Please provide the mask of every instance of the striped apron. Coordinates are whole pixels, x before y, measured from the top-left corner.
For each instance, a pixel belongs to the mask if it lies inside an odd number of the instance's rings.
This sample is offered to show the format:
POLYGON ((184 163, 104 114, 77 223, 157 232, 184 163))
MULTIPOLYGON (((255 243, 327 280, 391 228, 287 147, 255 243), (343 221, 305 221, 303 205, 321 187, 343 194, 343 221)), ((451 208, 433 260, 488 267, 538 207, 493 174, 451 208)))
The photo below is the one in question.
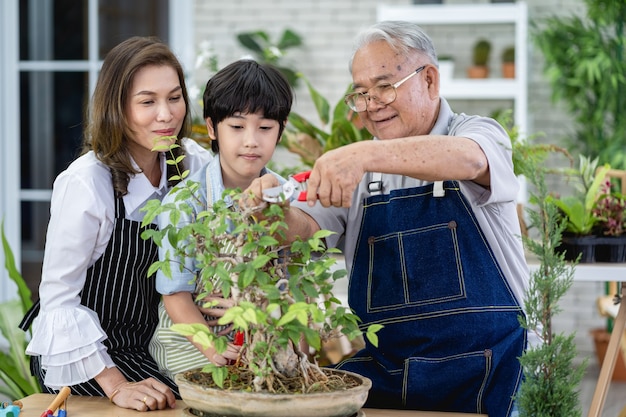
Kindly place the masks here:
MULTIPOLYGON (((179 399, 177 387, 174 382, 160 373, 155 362, 148 352, 148 345, 158 322, 157 309, 160 296, 156 291, 154 278, 148 278, 147 273, 149 266, 158 259, 158 248, 152 240, 143 240, 140 235, 144 229, 139 222, 124 218, 125 210, 123 199, 117 198, 114 230, 104 253, 87 272, 86 282, 81 294, 81 304, 93 310, 98 316, 103 329, 108 337, 103 342, 107 348, 107 352, 124 376, 130 381, 136 382, 152 377, 168 385, 179 399)), ((107 395, 93 378, 92 380, 71 387, 72 394, 100 396, 107 395)), ((37 377, 44 392, 55 392, 43 385, 45 371, 41 367, 39 356, 32 356, 31 361, 31 372, 37 377)), ((26 316, 20 327, 27 330, 39 311, 39 301, 26 316)))
POLYGON ((368 197, 364 205, 364 213, 349 284, 349 304, 366 326, 375 323, 385 325, 378 335, 378 349, 366 341, 366 347, 353 357, 338 364, 337 368, 352 371, 368 377, 374 382, 366 406, 377 408, 394 408, 487 414, 491 417, 509 416, 513 406, 515 394, 522 377, 522 370, 518 360, 526 345, 526 333, 517 319, 523 314, 479 226, 471 207, 460 191, 458 183, 447 181, 420 187, 402 189, 368 197))

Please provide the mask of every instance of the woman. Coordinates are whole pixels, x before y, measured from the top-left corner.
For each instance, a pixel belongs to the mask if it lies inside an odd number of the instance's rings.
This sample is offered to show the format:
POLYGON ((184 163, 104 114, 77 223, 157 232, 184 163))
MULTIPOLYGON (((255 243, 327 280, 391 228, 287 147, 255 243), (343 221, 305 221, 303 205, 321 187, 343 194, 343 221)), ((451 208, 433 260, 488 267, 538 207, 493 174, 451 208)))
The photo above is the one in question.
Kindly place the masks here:
MULTIPOLYGON (((148 350, 148 345, 157 323, 158 296, 153 278, 147 278, 148 266, 159 258, 153 241, 141 239, 143 213, 142 208, 148 200, 163 197, 173 184, 167 182, 178 169, 197 170, 211 160, 212 154, 192 141, 183 139, 190 129, 189 103, 181 65, 168 47, 154 38, 134 37, 114 47, 105 58, 93 96, 89 121, 86 127, 83 154, 58 176, 54 183, 40 289, 40 312, 33 322, 33 336, 26 353, 33 356, 31 367, 46 392, 53 392, 63 386, 70 386, 74 394, 107 396, 118 406, 143 411, 175 407, 175 384, 160 373, 148 350), (152 151, 156 144, 171 144, 173 139, 182 146, 173 150, 174 155, 186 154, 179 167, 165 162, 172 157, 169 152, 152 151)), ((33 310, 23 321, 26 328, 38 312, 33 310)))

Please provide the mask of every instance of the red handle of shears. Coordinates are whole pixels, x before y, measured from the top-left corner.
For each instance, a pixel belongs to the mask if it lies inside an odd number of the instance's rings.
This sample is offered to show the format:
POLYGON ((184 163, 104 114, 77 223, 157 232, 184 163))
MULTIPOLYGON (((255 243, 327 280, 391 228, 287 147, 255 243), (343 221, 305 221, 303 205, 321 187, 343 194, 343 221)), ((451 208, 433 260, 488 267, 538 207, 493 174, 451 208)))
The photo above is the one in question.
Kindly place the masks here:
MULTIPOLYGON (((300 173, 294 174, 292 177, 296 182, 301 183, 305 183, 309 178, 311 174, 311 173, 310 169, 309 171, 305 171, 300 173)), ((298 198, 297 196, 297 201, 306 201, 307 194, 306 187, 304 187, 305 189, 299 193, 298 198)))

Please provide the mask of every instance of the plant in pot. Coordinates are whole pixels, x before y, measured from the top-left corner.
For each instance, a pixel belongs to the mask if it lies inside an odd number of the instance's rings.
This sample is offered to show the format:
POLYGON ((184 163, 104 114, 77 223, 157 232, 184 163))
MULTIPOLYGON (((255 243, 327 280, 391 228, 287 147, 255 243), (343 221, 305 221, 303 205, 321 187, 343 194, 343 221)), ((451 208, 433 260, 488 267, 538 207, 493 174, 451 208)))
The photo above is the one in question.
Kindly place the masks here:
POLYGON ((601 220, 593 213, 600 195, 599 190, 610 167, 606 165, 596 170, 598 159, 592 160, 584 156, 579 156, 579 169, 573 173, 581 182, 582 188, 575 195, 558 198, 551 196, 548 200, 557 207, 562 218, 565 222, 565 228, 561 242, 560 250, 564 252, 567 260, 575 260, 580 256, 580 263, 591 263, 595 261, 595 249, 598 242, 595 233, 596 224, 601 220))
POLYGON ((626 262, 626 201, 624 195, 612 189, 611 181, 608 176, 602 183, 599 191, 600 195, 593 210, 594 216, 598 218, 598 222, 596 228, 600 241, 596 250, 596 260, 602 262, 626 262))
POLYGON ((504 49, 501 56, 502 70, 502 78, 515 78, 515 47, 511 46, 504 49))
POLYGON ((480 39, 473 45, 472 66, 468 67, 467 74, 469 78, 487 78, 489 74, 489 69, 488 64, 491 51, 491 43, 484 39, 480 39))
MULTIPOLYGON (((183 399, 194 415, 245 416, 321 416, 345 417, 355 415, 365 402, 371 381, 356 374, 320 367, 302 346, 307 345, 319 352, 324 340, 345 335, 351 340, 364 333, 373 344, 377 344, 376 333, 382 326, 372 325, 362 331, 359 327, 359 319, 332 294, 333 282, 346 275, 346 270, 333 270, 334 258, 329 256, 336 251, 324 248, 324 238, 332 232, 323 230, 307 241, 298 240, 287 246, 279 245, 280 237, 286 229, 282 204, 268 204, 248 209, 239 203, 245 196, 238 190, 226 190, 222 200, 195 215, 187 201, 198 197, 199 185, 186 179, 174 189, 175 203, 165 204, 156 199, 148 203, 144 223, 150 223, 157 215, 164 214, 170 216, 171 224, 159 231, 147 230, 142 238, 153 239, 157 245, 167 238, 175 249, 167 258, 156 262, 150 268, 150 274, 161 268, 166 275, 171 275, 171 262, 194 256, 203 290, 198 299, 217 292, 233 300, 234 306, 228 309, 219 322, 224 325, 231 323, 236 336, 243 343, 236 364, 219 367, 209 362, 204 368, 176 374, 176 381, 183 399), (190 223, 177 227, 181 212, 185 212, 193 219, 190 223)), ((174 324, 173 329, 206 347, 213 346, 220 354, 227 349, 227 336, 217 336, 204 325, 174 324)))
POLYGON ((453 78, 454 74, 454 66, 455 62, 453 56, 443 54, 438 56, 438 66, 440 77, 440 83, 447 83, 453 78))

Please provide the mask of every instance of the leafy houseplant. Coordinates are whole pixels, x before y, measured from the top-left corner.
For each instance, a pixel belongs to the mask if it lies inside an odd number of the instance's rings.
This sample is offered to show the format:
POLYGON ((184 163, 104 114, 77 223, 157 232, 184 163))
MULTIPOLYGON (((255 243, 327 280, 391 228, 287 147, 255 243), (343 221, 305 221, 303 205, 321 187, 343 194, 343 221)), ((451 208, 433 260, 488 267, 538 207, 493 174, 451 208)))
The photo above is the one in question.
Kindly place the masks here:
POLYGON ((559 214, 565 222, 565 236, 563 236, 561 249, 565 252, 566 259, 573 260, 582 253, 581 261, 586 263, 595 261, 596 240, 596 227, 600 220, 595 213, 596 205, 600 195, 600 189, 605 179, 606 174, 611 168, 607 165, 596 169, 598 159, 591 161, 588 157, 580 156, 580 166, 576 173, 582 184, 582 189, 578 194, 561 198, 555 198, 551 196, 548 200, 559 209, 559 214))
POLYGON ((480 39, 474 44, 472 58, 472 66, 468 67, 468 78, 487 78, 489 74, 489 69, 488 64, 491 51, 491 43, 484 39, 480 39))
POLYGON ((0 331, 2 335, 9 343, 9 352, 0 351, 0 393, 14 400, 20 399, 32 394, 40 392, 40 388, 35 378, 30 374, 29 359, 25 352, 27 344, 26 334, 17 327, 24 315, 32 306, 31 293, 23 278, 16 267, 13 253, 5 236, 3 222, 0 229, 5 260, 5 266, 10 278, 17 284, 18 294, 18 299, 11 300, 0 303, 0 331))
POLYGON ((352 111, 344 101, 343 96, 332 110, 328 100, 321 95, 302 74, 299 74, 307 86, 322 126, 319 127, 295 112, 291 112, 289 116, 289 122, 283 136, 282 144, 292 152, 298 154, 305 165, 312 166, 316 159, 326 151, 354 142, 371 139, 371 134, 361 124, 357 114, 352 111), (330 132, 323 130, 325 126, 330 126, 330 132))
POLYGON ((282 63, 284 56, 284 51, 291 48, 302 46, 302 38, 295 32, 290 29, 285 29, 277 42, 273 42, 270 36, 266 31, 258 30, 250 32, 245 32, 237 34, 237 38, 240 44, 245 48, 251 51, 259 62, 264 62, 269 63, 275 66, 285 75, 291 86, 297 86, 298 78, 296 71, 291 67, 282 63))
MULTIPOLYGON (((362 382, 351 376, 330 374, 311 361, 300 345, 301 339, 319 352, 323 341, 344 334, 350 339, 360 336, 359 319, 332 295, 333 281, 346 275, 345 270, 331 271, 335 259, 328 255, 336 251, 324 249, 323 240, 332 232, 321 230, 307 241, 297 240, 290 245, 280 245, 286 227, 282 205, 266 204, 260 207, 246 208, 237 204, 243 196, 238 190, 226 190, 222 200, 196 214, 186 202, 197 198, 198 184, 185 180, 173 190, 175 202, 166 205, 155 199, 147 204, 144 224, 149 224, 159 214, 169 215, 170 225, 159 231, 147 230, 141 237, 154 240, 158 246, 166 238, 176 250, 165 259, 155 262, 150 269, 150 275, 160 269, 167 275, 171 274, 171 262, 177 262, 185 257, 194 257, 199 268, 198 275, 204 290, 199 299, 217 291, 234 300, 235 306, 228 309, 220 320, 221 324, 232 323, 234 330, 245 335, 237 364, 221 367, 209 363, 200 371, 190 371, 176 377, 184 399, 182 383, 184 379, 202 380, 205 384, 233 391, 276 394, 315 393, 334 390, 336 386, 346 389, 362 382), (192 217, 191 223, 178 227, 181 211, 192 217)), ((220 353, 225 351, 229 339, 214 334, 204 325, 175 324, 173 329, 207 347, 212 345, 220 353)), ((372 324, 365 332, 372 344, 377 344, 376 332, 381 326, 372 324)), ((220 414, 213 404, 208 411, 220 414)), ((365 401, 366 396, 362 401, 352 413, 358 411, 365 401)), ((240 400, 244 407, 247 400, 240 400)))
POLYGON ((567 147, 585 155, 598 155, 601 164, 608 163, 615 169, 626 168, 626 121, 626 76, 626 3, 622 1, 604 0, 584 0, 586 16, 551 17, 542 21, 535 21, 533 27, 533 39, 545 57, 545 73, 552 88, 552 99, 565 105, 574 120, 573 133, 568 132, 569 141, 567 147))

